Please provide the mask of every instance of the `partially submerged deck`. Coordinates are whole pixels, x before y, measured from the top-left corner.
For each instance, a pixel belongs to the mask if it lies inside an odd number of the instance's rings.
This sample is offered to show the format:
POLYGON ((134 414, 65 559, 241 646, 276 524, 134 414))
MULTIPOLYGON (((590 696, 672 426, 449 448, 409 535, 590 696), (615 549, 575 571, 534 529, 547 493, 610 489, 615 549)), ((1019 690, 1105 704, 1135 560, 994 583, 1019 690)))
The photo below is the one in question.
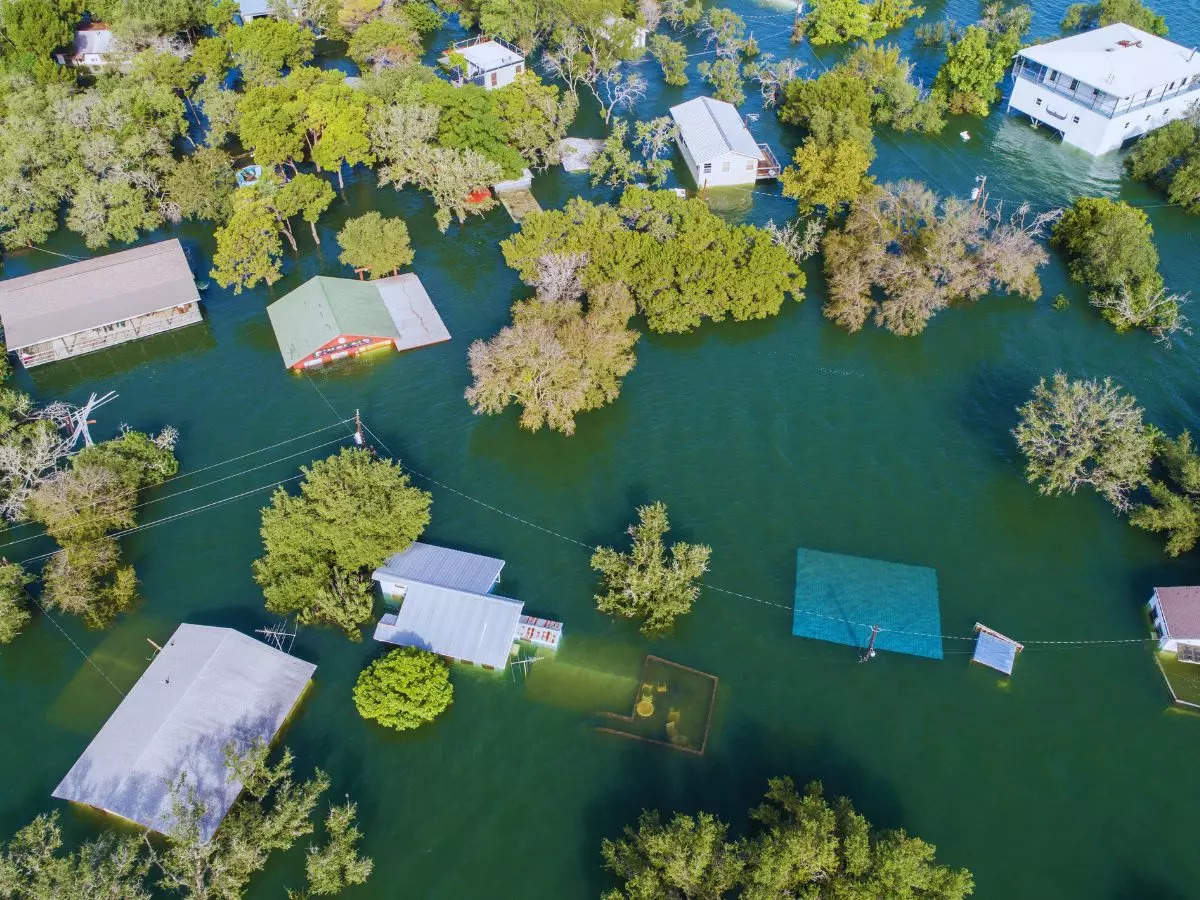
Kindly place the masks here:
POLYGON ((559 147, 564 169, 568 172, 585 172, 589 170, 592 161, 602 148, 605 141, 598 139, 575 138, 569 137, 560 141, 559 147))
POLYGON ((529 189, 525 189, 509 190, 497 193, 497 197, 514 221, 519 223, 523 218, 529 214, 543 211, 529 189))

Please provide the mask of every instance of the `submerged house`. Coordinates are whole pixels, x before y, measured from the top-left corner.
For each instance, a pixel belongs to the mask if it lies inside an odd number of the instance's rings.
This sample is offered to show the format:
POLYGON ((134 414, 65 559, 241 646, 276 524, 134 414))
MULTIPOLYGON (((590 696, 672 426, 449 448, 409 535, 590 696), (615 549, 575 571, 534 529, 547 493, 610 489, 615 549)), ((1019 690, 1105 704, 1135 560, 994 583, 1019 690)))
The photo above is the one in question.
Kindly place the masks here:
POLYGON ((338 359, 385 347, 404 350, 449 340, 450 335, 416 274, 406 274, 370 281, 317 276, 268 306, 267 310, 286 368, 298 371, 338 359))
POLYGON ((397 605, 395 611, 383 615, 373 635, 377 641, 403 646, 415 646, 450 659, 498 670, 506 665, 515 640, 523 640, 554 649, 561 638, 562 624, 523 615, 523 602, 492 594, 505 564, 503 560, 415 541, 409 548, 392 556, 372 574, 387 602, 397 605))
POLYGON ((93 71, 100 69, 108 62, 113 44, 113 34, 108 25, 101 23, 90 23, 79 27, 75 31, 71 47, 57 51, 53 56, 60 65, 87 69, 93 71))
POLYGON ((176 238, 62 266, 0 282, 0 314, 6 346, 27 367, 73 357, 200 321, 199 295, 183 249, 176 238))
POLYGON ((243 788, 239 781, 230 779, 225 758, 226 746, 242 753, 256 741, 271 743, 303 694, 317 667, 231 629, 181 623, 52 794, 56 798, 91 806, 162 833, 174 827, 171 786, 183 779, 205 808, 199 824, 201 840, 209 840, 243 788))
POLYGON ((490 90, 510 84, 525 68, 525 58, 518 48, 502 39, 482 35, 477 37, 457 42, 439 58, 439 62, 449 70, 452 82, 458 86, 466 84, 476 84, 490 90))
POLYGON ((1147 606, 1154 628, 1158 636, 1158 646, 1160 650, 1175 653, 1188 661, 1200 662, 1200 586, 1176 586, 1172 587, 1155 587, 1147 606))
POLYGON ((1123 142, 1184 117, 1200 95, 1200 53, 1126 24, 1118 23, 1023 49, 1017 54, 1013 67, 1013 85, 1008 107, 1060 133, 1064 142, 1097 156, 1120 147, 1123 142))
POLYGON ((708 97, 698 97, 670 108, 670 113, 677 126, 677 142, 695 182, 701 188, 752 184, 761 179, 773 179, 779 175, 780 166, 768 144, 756 142, 734 106, 729 103, 708 97))

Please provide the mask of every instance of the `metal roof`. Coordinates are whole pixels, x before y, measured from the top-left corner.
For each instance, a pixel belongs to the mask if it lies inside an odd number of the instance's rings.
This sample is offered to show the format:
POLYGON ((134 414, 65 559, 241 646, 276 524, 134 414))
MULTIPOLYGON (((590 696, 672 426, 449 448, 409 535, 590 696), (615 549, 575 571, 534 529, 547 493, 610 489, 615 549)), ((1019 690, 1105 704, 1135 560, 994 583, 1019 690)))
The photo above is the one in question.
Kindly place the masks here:
POLYGON ((178 239, 170 239, 6 280, 0 282, 0 314, 8 350, 14 350, 176 306, 197 302, 199 297, 188 262, 178 239))
POLYGON ((1200 54, 1188 48, 1123 23, 1117 23, 1053 41, 1022 49, 1018 55, 1051 68, 1111 95, 1126 98, 1200 73, 1200 54))
POLYGON ((729 152, 733 152, 757 160, 761 156, 758 145, 744 123, 736 108, 732 104, 709 97, 698 97, 670 108, 670 113, 678 126, 679 138, 687 147, 694 161, 699 164, 715 159, 729 152))
POLYGON ((1154 587, 1168 638, 1176 639, 1191 639, 1200 638, 1200 587, 1194 586, 1154 587))
POLYGON ((509 66, 523 61, 524 57, 495 40, 484 40, 468 46, 458 47, 453 51, 459 53, 482 73, 509 66))
POLYGON ((501 668, 506 665, 516 634, 523 607, 522 602, 494 595, 469 592, 410 580, 405 586, 405 594, 397 611, 384 616, 373 633, 376 640, 403 646, 414 646, 459 660, 501 668))
POLYGON ((494 587, 505 564, 503 560, 415 541, 407 549, 388 558, 382 566, 374 571, 372 578, 380 582, 387 581, 399 584, 415 581, 468 592, 486 594, 494 587))
POLYGON ((303 692, 316 667, 232 629, 181 623, 55 790, 53 797, 98 807, 160 832, 172 827, 170 786, 183 773, 207 809, 200 825, 202 839, 208 841, 242 789, 240 782, 228 780, 223 750, 231 741, 242 750, 258 738, 270 742, 303 692))
POLYGON ((978 634, 972 659, 971 660, 1011 676, 1017 653, 1023 648, 1021 644, 991 629, 977 624, 978 634))
POLYGON ((450 339, 449 333, 416 275, 407 273, 373 281, 317 276, 266 307, 286 367, 291 367, 339 336, 348 335, 390 339, 400 351, 450 339))

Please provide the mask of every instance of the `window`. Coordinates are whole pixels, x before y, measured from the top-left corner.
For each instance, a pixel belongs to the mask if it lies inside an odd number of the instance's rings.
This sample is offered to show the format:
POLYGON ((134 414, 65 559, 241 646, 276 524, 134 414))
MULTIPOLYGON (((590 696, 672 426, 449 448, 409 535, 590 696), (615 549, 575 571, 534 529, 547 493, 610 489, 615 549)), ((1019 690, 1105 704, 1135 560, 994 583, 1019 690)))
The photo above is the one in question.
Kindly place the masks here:
POLYGON ((723 173, 727 173, 730 171, 731 165, 730 161, 727 160, 722 162, 722 166, 721 170, 723 173))
POLYGON ((1175 81, 1172 81, 1169 85, 1167 89, 1168 90, 1169 90, 1173 89, 1175 85, 1175 81))
POLYGON ((756 165, 752 160, 746 164, 746 171, 755 171, 756 165))
POLYGON ((1095 97, 1099 96, 1100 92, 1098 88, 1093 88, 1092 91, 1092 96, 1095 97))
POLYGON ((1073 117, 1073 123, 1078 124, 1080 121, 1080 117, 1077 115, 1073 117))
POLYGON ((1048 80, 1052 82, 1056 80, 1058 74, 1056 70, 1050 70, 1048 76, 1048 80))
POLYGON ((492 72, 490 78, 490 82, 491 86, 496 86, 498 82, 498 75, 496 72, 492 72))
POLYGON ((524 63, 518 63, 515 70, 518 74, 524 71, 524 63))
POLYGON ((1146 95, 1145 95, 1147 99, 1151 96, 1153 88, 1149 90, 1147 90, 1146 95))
POLYGON ((1041 98, 1037 98, 1036 101, 1036 105, 1040 106, 1042 104, 1042 100, 1041 98))
POLYGON ((1073 92, 1077 90, 1079 83, 1077 79, 1072 79, 1069 90, 1073 92))
POLYGON ((702 169, 703 173, 711 173, 712 169, 712 163, 704 163, 702 169))

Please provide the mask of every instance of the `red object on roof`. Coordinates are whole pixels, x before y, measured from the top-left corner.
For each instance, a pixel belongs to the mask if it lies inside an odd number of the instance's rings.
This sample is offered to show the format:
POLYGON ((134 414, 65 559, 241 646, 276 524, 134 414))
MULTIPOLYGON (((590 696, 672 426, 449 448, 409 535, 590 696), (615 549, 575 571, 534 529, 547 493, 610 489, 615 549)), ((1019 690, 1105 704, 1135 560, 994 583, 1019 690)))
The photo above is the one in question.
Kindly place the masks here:
POLYGON ((479 188, 468 193, 466 200, 472 203, 480 203, 490 198, 491 194, 490 190, 486 188, 479 188))
POLYGON ((1158 599, 1163 620, 1170 637, 1174 639, 1187 638, 1200 638, 1200 586, 1178 586, 1174 587, 1156 587, 1155 592, 1158 599))

